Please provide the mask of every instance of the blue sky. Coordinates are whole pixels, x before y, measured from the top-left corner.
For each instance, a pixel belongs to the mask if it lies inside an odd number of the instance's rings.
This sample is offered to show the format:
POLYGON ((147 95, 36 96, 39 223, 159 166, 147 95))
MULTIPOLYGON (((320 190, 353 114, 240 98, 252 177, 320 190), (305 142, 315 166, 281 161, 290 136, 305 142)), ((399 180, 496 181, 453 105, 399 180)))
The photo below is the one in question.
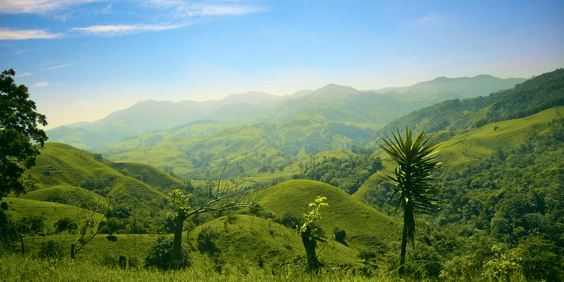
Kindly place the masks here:
POLYGON ((80 121, 92 121, 146 99, 178 101, 218 99, 234 93, 261 91, 278 95, 291 94, 304 89, 317 89, 329 83, 347 85, 361 90, 397 86, 406 86, 440 76, 455 77, 489 74, 500 77, 529 77, 564 67, 564 1, 366 1, 216 0, 200 1, 178 0, 132 0, 116 1, 94 0, 1 0, 0 5, 0 66, 2 70, 12 68, 17 72, 16 83, 26 85, 40 112, 48 116, 49 128, 80 121))

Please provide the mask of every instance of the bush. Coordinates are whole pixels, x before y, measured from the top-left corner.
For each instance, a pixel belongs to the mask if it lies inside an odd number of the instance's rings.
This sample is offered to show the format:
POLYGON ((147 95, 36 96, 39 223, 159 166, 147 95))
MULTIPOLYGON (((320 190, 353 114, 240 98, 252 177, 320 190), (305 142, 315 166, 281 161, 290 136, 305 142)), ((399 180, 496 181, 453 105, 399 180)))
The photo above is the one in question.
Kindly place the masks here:
POLYGON ((37 254, 37 257, 41 259, 61 259, 64 255, 64 253, 63 248, 61 244, 52 240, 50 240, 45 243, 43 243, 40 250, 37 254))
POLYGON ((58 220, 54 225, 55 228, 57 233, 67 230, 70 232, 68 233, 72 233, 78 229, 78 227, 76 223, 71 219, 67 217, 66 217, 58 220))
MULTIPOLYGON (((169 268, 172 257, 172 252, 174 243, 172 238, 162 236, 158 238, 156 243, 152 245, 146 250, 145 267, 154 267, 158 268, 162 270, 166 270, 169 268)), ((189 267, 192 263, 192 259, 190 255, 189 247, 182 243, 181 254, 181 259, 176 267, 180 268, 189 267)))

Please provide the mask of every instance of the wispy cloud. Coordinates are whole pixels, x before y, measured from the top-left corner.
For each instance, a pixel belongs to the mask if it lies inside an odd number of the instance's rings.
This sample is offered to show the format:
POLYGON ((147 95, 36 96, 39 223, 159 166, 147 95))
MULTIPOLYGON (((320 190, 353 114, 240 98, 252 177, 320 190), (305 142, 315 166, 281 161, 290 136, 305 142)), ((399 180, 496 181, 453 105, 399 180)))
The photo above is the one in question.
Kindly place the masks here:
POLYGON ((0 40, 15 40, 38 39, 50 39, 59 38, 63 36, 62 34, 58 33, 50 33, 43 30, 12 30, 8 28, 0 28, 0 40))
POLYGON ((153 7, 154 8, 163 10, 170 9, 175 12, 175 16, 182 17, 212 16, 243 15, 254 13, 259 13, 267 11, 267 8, 253 6, 244 4, 244 1, 224 1, 220 0, 194 1, 170 0, 150 0, 141 2, 141 5, 153 7))
POLYGON ((33 73, 25 72, 24 73, 19 75, 15 75, 14 77, 20 77, 31 76, 32 74, 33 73))
POLYGON ((50 84, 47 82, 40 82, 36 83, 32 86, 38 88, 47 86, 50 84))
POLYGON ((433 26, 446 24, 449 20, 447 16, 434 12, 430 12, 427 16, 414 20, 410 22, 412 25, 419 26, 433 26))
POLYGON ((100 1, 104 0, 2 0, 0 3, 0 13, 9 14, 31 13, 40 14, 44 14, 51 11, 65 9, 71 6, 100 1))
POLYGON ((74 28, 70 31, 76 31, 91 35, 95 35, 112 36, 126 34, 142 32, 149 31, 158 31, 177 28, 187 25, 186 24, 170 25, 152 25, 139 24, 135 25, 99 25, 81 28, 74 28))
POLYGON ((112 4, 111 2, 108 6, 100 11, 95 12, 95 15, 102 14, 109 14, 112 6, 112 4))
POLYGON ((72 64, 67 64, 55 66, 43 68, 39 69, 41 70, 53 70, 62 68, 71 66, 74 64, 70 63, 72 64))

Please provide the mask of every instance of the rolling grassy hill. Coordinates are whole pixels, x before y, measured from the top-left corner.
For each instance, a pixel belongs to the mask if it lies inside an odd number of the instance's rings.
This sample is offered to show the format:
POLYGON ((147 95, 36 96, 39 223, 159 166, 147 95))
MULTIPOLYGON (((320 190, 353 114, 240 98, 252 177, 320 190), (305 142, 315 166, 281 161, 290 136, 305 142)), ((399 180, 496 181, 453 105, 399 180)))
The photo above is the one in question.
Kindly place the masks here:
MULTIPOLYGON (((18 198, 10 197, 3 197, 2 202, 7 202, 8 206, 7 213, 12 216, 15 221, 25 216, 39 216, 45 218, 44 223, 48 230, 54 230, 54 224, 60 219, 67 217, 71 219, 79 226, 83 226, 92 213, 92 211, 64 204, 18 198)), ((95 226, 101 222, 103 215, 98 213, 93 218, 93 222, 95 226)))
POLYGON ((25 197, 71 204, 79 206, 83 204, 98 203, 108 203, 111 197, 113 206, 126 205, 132 208, 134 212, 149 211, 156 211, 165 206, 165 192, 171 189, 170 185, 183 183, 181 181, 173 178, 166 172, 140 165, 133 165, 122 164, 114 167, 112 162, 105 160, 101 156, 77 149, 67 145, 58 143, 46 143, 41 153, 37 159, 37 165, 26 172, 37 180, 36 191, 31 192, 25 197), (142 180, 129 176, 126 176, 130 174, 142 180))
POLYGON ((257 193, 258 203, 265 211, 272 211, 280 217, 291 216, 301 219, 303 213, 310 211, 308 205, 318 196, 326 196, 329 206, 323 208, 323 217, 319 222, 320 227, 330 237, 336 227, 346 232, 346 241, 352 247, 361 249, 382 246, 390 241, 395 240, 401 235, 400 224, 395 218, 390 217, 375 209, 375 208, 353 198, 342 190, 324 183, 308 180, 291 180, 279 184, 257 193))
MULTIPOLYGON (((218 250, 225 261, 240 267, 251 267, 257 269, 264 269, 270 272, 279 272, 284 266, 296 261, 305 266, 305 251, 300 237, 296 231, 269 220, 258 217, 245 215, 234 215, 221 217, 197 227, 189 233, 189 242, 195 250, 199 250, 202 257, 200 262, 195 262, 200 265, 204 259, 211 263, 211 259, 206 255, 214 248, 218 250), (208 237, 211 242, 207 246, 203 244, 208 237)), ((324 248, 319 255, 321 260, 329 267, 360 267, 362 262, 357 256, 359 252, 329 238, 327 244, 320 243, 320 248, 324 248)))

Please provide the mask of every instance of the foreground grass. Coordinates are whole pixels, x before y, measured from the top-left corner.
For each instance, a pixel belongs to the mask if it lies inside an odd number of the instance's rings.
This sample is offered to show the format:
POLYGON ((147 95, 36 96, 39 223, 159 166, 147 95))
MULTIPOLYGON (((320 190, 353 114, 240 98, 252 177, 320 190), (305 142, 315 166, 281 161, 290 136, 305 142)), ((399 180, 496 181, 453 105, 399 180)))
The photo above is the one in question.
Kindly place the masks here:
MULTIPOLYGON (((29 256, 25 257, 13 254, 0 255, 0 281, 7 281, 293 281, 325 281, 329 282, 338 281, 353 281, 357 282, 372 281, 394 282, 399 281, 437 281, 427 279, 417 280, 409 278, 401 279, 393 274, 386 271, 377 271, 370 277, 324 268, 320 273, 315 275, 307 273, 292 267, 287 268, 275 274, 259 269, 252 269, 248 271, 241 271, 230 265, 226 265, 221 274, 212 269, 192 267, 183 270, 171 271, 161 271, 139 267, 133 267, 125 269, 100 265, 99 263, 85 260, 81 261, 73 261, 67 258, 59 260, 39 260, 29 256)), ((503 281, 516 282, 527 281, 522 275, 516 273, 502 277, 488 278, 481 276, 474 277, 466 281, 503 281)), ((462 281, 453 276, 439 281, 462 281)))
POLYGON ((380 273, 371 278, 355 275, 348 273, 324 271, 316 276, 291 268, 275 275, 261 270, 255 270, 247 272, 242 272, 228 265, 221 274, 209 269, 188 268, 183 270, 165 272, 142 268, 130 268, 125 270, 115 267, 109 267, 86 261, 72 261, 68 259, 63 259, 58 261, 40 260, 29 257, 24 257, 17 255, 5 255, 0 257, 0 273, 2 273, 2 281, 375 281, 403 281, 397 278, 380 273))

